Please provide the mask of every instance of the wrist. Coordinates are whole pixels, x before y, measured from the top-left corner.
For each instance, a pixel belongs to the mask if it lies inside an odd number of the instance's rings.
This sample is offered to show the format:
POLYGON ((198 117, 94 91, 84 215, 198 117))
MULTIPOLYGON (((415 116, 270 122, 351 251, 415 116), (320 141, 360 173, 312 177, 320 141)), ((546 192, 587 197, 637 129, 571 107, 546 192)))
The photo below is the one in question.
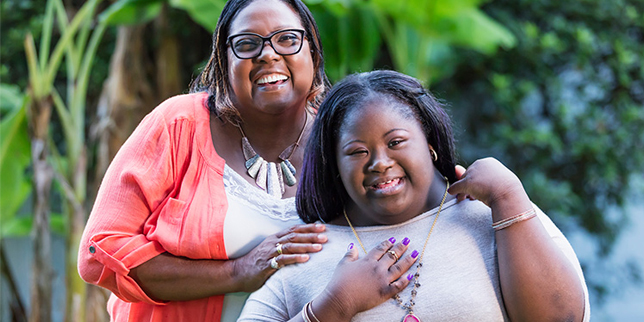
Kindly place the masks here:
POLYGON ((350 321, 357 312, 352 308, 350 304, 342 300, 325 290, 324 292, 311 301, 311 308, 314 312, 315 316, 321 321, 350 321))

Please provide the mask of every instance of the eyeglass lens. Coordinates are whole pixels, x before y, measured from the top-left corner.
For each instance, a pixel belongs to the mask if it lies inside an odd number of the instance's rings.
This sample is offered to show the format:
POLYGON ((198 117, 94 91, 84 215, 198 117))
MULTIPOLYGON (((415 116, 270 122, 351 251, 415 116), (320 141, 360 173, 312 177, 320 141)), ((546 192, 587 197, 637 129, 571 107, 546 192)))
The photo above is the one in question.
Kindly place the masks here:
MULTIPOLYGON (((268 40, 275 51, 281 55, 291 55, 297 53, 301 49, 302 43, 302 34, 300 31, 292 30, 286 30, 275 33, 268 40)), ((264 46, 264 39, 258 35, 248 34, 241 34, 231 38, 231 46, 236 55, 242 58, 253 58, 259 55, 264 46)))

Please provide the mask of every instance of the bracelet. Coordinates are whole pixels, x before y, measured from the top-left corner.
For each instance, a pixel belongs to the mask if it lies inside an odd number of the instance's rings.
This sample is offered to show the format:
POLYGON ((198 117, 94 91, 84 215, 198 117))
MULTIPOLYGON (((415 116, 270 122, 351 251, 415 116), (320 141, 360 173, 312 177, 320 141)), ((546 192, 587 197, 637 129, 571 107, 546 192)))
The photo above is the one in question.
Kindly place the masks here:
POLYGON ((312 322, 308 316, 307 308, 310 302, 308 302, 304 307, 302 310, 302 317, 305 322, 312 322))
POLYGON ((315 315, 312 308, 312 300, 305 305, 305 309, 307 310, 307 314, 308 316, 309 311, 311 315, 316 322, 320 322, 320 321, 315 315))
POLYGON ((528 210, 512 217, 501 220, 496 222, 492 224, 492 228, 496 231, 501 230, 510 226, 516 223, 523 221, 528 220, 536 216, 536 211, 532 208, 528 210))

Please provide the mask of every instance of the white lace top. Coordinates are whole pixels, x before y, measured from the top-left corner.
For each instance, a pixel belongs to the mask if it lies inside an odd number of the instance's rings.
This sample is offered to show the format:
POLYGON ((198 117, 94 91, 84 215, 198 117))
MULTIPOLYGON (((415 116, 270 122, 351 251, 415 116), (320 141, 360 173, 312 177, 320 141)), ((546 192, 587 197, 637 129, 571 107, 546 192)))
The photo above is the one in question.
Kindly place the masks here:
MULTIPOLYGON (((234 259, 246 254, 268 236, 294 225, 302 223, 296 212, 294 197, 282 199, 273 197, 247 181, 239 174, 227 165, 225 165, 223 180, 228 203, 228 208, 224 223, 224 240, 226 252, 229 258, 234 259)), ((224 303, 224 309, 221 321, 236 321, 249 293, 230 293, 225 296, 224 303)))

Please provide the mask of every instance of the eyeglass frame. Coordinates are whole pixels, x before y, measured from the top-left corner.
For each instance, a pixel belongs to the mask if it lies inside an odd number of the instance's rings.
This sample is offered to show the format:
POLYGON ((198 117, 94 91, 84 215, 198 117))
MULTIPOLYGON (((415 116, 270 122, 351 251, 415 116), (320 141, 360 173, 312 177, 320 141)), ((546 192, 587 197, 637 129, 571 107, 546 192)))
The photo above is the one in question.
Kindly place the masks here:
POLYGON ((247 32, 239 33, 228 37, 226 43, 231 49, 233 53, 237 58, 242 59, 253 59, 259 57, 262 53, 265 47, 265 43, 268 41, 269 44, 274 51, 281 56, 288 56, 298 54, 301 50, 303 46, 304 40, 308 39, 305 34, 306 34, 306 30, 293 28, 291 29, 284 29, 275 31, 266 36, 265 37, 255 33, 247 32), (287 54, 280 54, 273 44, 271 38, 277 34, 282 32, 286 32, 289 31, 298 32, 301 34, 302 40, 299 47, 297 51, 287 54), (259 37, 262 41, 260 48, 261 48, 255 56, 246 58, 240 57, 237 53, 233 46, 231 40, 235 37, 242 36, 244 35, 250 35, 259 37))

